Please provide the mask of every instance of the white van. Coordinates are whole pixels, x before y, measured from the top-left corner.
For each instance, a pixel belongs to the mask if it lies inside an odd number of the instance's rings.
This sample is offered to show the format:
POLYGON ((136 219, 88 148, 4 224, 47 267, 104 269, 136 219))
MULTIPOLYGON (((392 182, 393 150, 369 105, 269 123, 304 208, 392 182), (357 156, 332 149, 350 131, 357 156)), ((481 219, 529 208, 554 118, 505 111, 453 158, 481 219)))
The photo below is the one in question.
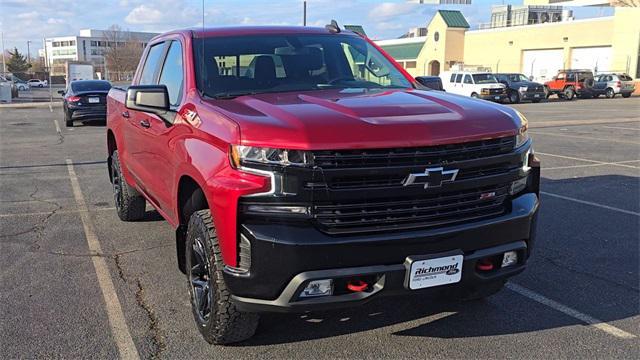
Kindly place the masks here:
POLYGON ((450 71, 444 72, 440 75, 444 89, 448 92, 461 95, 488 100, 501 102, 507 98, 506 85, 499 83, 493 74, 484 72, 450 71))

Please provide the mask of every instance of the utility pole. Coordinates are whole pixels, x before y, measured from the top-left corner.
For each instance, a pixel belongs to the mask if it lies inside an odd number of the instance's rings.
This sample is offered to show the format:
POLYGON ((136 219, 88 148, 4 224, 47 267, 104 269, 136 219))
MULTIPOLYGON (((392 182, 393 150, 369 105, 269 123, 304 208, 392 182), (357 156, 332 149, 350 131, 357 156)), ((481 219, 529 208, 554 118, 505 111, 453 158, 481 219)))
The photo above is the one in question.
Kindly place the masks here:
POLYGON ((50 103, 53 103, 52 87, 51 74, 51 68, 49 62, 47 46, 46 40, 47 39, 43 38, 43 43, 45 54, 45 66, 44 68, 48 75, 48 84, 50 99, 50 103))
POLYGON ((307 1, 303 1, 303 26, 306 26, 307 24, 307 1))
POLYGON ((30 45, 31 41, 27 40, 27 51, 28 49, 27 60, 28 64, 31 64, 30 51, 30 45))
POLYGON ((3 76, 6 72, 6 66, 5 51, 4 40, 4 36, 3 32, 0 32, 0 39, 2 55, 3 69, 3 76))

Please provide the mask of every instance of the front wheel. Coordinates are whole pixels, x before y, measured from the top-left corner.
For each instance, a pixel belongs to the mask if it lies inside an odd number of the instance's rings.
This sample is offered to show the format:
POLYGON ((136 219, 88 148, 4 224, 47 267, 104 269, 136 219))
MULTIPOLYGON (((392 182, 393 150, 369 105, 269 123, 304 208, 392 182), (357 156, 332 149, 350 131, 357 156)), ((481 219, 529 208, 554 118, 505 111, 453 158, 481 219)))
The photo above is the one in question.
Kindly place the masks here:
POLYGON ((478 94, 474 92, 474 93, 471 94, 472 99, 473 98, 477 98, 475 99, 479 98, 478 94))
POLYGON ((210 210, 198 210, 191 216, 188 224, 185 245, 186 267, 188 275, 188 287, 191 300, 192 310, 198 329, 206 341, 212 344, 228 344, 243 341, 253 336, 258 326, 259 316, 255 313, 240 312, 231 301, 231 296, 226 286, 223 275, 224 266, 218 241, 210 210))
POLYGON ((519 103, 520 101, 520 97, 518 92, 516 91, 512 91, 509 95, 509 99, 510 103, 515 104, 519 103))
POLYGON ((114 201, 118 217, 123 221, 134 221, 144 219, 145 212, 146 200, 132 187, 125 180, 122 173, 122 169, 117 149, 112 153, 111 162, 111 179, 113 190, 114 201))

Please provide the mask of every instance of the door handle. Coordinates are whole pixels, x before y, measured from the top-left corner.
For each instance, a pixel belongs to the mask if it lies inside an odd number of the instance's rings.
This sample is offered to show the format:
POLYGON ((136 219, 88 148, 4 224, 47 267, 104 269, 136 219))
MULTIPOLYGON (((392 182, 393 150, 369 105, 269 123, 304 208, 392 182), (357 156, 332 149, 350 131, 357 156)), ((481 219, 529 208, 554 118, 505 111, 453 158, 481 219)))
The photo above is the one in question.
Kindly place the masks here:
POLYGON ((121 114, 123 118, 129 118, 130 116, 129 112, 127 111, 123 111, 121 114))
POLYGON ((150 128, 151 125, 149 121, 145 119, 146 120, 141 120, 139 124, 144 128, 150 128))

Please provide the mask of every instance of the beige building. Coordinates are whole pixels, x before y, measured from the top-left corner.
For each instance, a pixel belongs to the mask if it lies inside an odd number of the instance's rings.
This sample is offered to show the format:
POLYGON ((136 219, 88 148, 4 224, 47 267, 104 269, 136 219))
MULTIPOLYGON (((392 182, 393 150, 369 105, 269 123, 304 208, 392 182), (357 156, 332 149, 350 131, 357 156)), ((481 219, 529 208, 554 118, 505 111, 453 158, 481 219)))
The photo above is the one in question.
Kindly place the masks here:
POLYGON ((596 72, 625 72, 637 79, 640 78, 640 8, 616 8, 613 16, 517 26, 513 26, 476 30, 468 30, 469 26, 460 11, 438 11, 427 27, 427 36, 419 38, 423 43, 421 47, 417 38, 411 38, 382 41, 377 42, 403 65, 411 75, 436 75, 453 67, 486 69, 496 72, 518 72, 533 77, 539 81, 549 80, 561 68, 577 68, 590 69, 596 72))

